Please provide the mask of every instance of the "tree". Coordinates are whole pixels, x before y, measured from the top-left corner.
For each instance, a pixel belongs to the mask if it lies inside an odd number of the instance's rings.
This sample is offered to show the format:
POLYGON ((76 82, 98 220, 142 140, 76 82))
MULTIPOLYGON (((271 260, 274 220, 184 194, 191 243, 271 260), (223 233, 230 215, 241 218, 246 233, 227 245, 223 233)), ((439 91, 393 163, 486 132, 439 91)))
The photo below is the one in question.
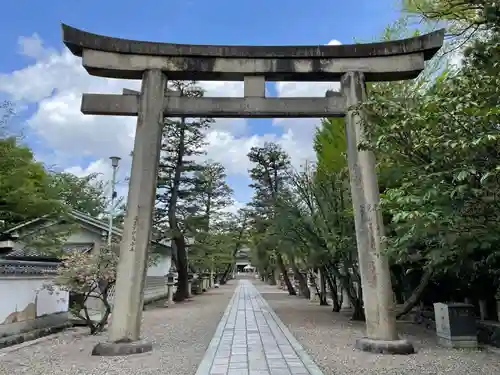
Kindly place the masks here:
POLYGON ((198 206, 198 210, 201 216, 197 218, 201 221, 198 226, 206 232, 210 231, 215 225, 215 227, 227 216, 225 210, 233 203, 232 196, 233 191, 228 185, 226 181, 227 176, 223 164, 208 161, 203 164, 200 169, 194 173, 194 187, 190 199, 193 206, 198 206))
MULTIPOLYGON (((284 278, 289 294, 293 295, 296 293, 288 277, 288 273, 283 260, 283 256, 279 249, 280 244, 274 242, 274 237, 270 236, 268 231, 276 214, 275 206, 278 199, 282 194, 286 194, 288 177, 288 173, 291 167, 290 163, 290 159, 286 152, 277 143, 265 143, 263 147, 252 147, 248 155, 250 162, 254 163, 254 167, 249 170, 250 177, 253 181, 250 187, 254 188, 254 195, 250 203, 251 211, 251 221, 256 239, 254 247, 258 253, 257 259, 262 262, 260 266, 262 274, 270 274, 272 271, 269 264, 266 260, 268 259, 267 253, 271 250, 275 254, 278 266, 284 278)), ((294 259, 288 259, 295 273, 300 282, 301 276, 295 264, 294 259)), ((305 281, 302 279, 302 288, 304 288, 305 281)))
POLYGON ((192 192, 186 200, 189 200, 191 209, 188 217, 183 218, 187 233, 194 241, 189 250, 189 262, 194 265, 194 260, 198 258, 198 270, 203 271, 210 269, 213 273, 220 263, 215 260, 219 259, 225 263, 232 261, 223 244, 227 238, 227 221, 228 215, 225 209, 234 202, 231 197, 233 191, 227 184, 225 170, 221 164, 208 161, 204 163, 198 171, 194 172, 193 177, 194 184, 192 192))
MULTIPOLYGON (((499 97, 498 85, 499 63, 499 39, 494 27, 483 20, 480 24, 492 31, 487 38, 478 39, 467 49, 460 69, 445 69, 438 75, 424 75, 424 79, 398 84, 372 84, 368 102, 360 107, 367 112, 372 141, 362 146, 372 148, 377 155, 382 187, 382 206, 387 224, 388 250, 393 262, 401 268, 398 278, 414 273, 421 274, 420 282, 413 289, 400 315, 408 312, 422 297, 427 285, 434 279, 454 279, 455 288, 488 299, 486 286, 496 285, 498 266, 498 210, 496 197, 499 191, 498 176, 499 114, 498 109, 499 97)), ((466 19, 467 14, 458 12, 456 14, 474 26, 475 21, 466 19)))
POLYGON ((455 35, 465 35, 470 36, 476 32, 480 31, 496 29, 500 23, 500 6, 498 2, 494 0, 402 0, 403 9, 410 14, 415 15, 426 20, 437 21, 449 21, 450 31, 455 35))
POLYGON ((227 281, 234 264, 238 251, 241 250, 244 245, 248 244, 248 210, 244 209, 240 209, 235 215, 231 217, 227 226, 228 228, 228 235, 230 239, 230 245, 232 249, 231 263, 227 264, 223 274, 220 280, 221 285, 224 285, 227 281))
POLYGON ((5 100, 0 103, 0 139, 6 138, 12 135, 9 128, 9 122, 15 113, 12 102, 5 100))
MULTIPOLYGON (((54 286, 69 292, 72 302, 69 309, 72 314, 82 320, 90 330, 91 335, 99 334, 105 327, 111 315, 112 310, 111 291, 115 288, 116 280, 119 248, 114 243, 111 248, 107 247, 103 247, 96 253, 89 252, 85 253, 76 251, 63 255, 61 264, 58 266, 56 276, 53 283, 44 285, 44 288, 52 293, 56 292, 54 286), (91 317, 89 311, 89 302, 93 299, 99 301, 103 307, 99 322, 94 322, 95 317, 91 317)), ((148 267, 154 265, 158 260, 158 255, 154 247, 148 257, 148 267)))
POLYGON ((66 205, 70 208, 84 213, 94 217, 102 216, 105 211, 109 200, 105 193, 105 185, 98 177, 98 173, 93 173, 86 176, 80 177, 70 173, 64 172, 53 172, 51 175, 51 186, 54 190, 54 194, 66 205))
POLYGON ((13 137, 0 139, 0 220, 4 228, 9 228, 20 223, 49 214, 62 211, 63 207, 53 193, 51 186, 51 181, 49 176, 41 163, 35 161, 32 151, 27 147, 19 144, 18 140, 13 137))
MULTIPOLYGON (((176 301, 181 301, 188 297, 188 267, 185 234, 186 229, 184 221, 179 219, 188 217, 197 209, 190 198, 194 193, 197 181, 193 174, 202 169, 200 165, 194 161, 194 157, 203 154, 202 148, 204 144, 204 132, 214 120, 210 119, 182 119, 166 119, 165 123, 158 179, 157 206, 155 217, 155 236, 159 238, 170 238, 174 247, 176 264, 178 275, 178 286, 175 297, 176 301)), ((170 88, 180 92, 181 96, 198 97, 203 96, 203 90, 196 86, 195 82, 173 81, 170 88)))
POLYGON ((49 291, 54 291, 54 286, 57 286, 73 295, 75 299, 70 307, 70 312, 75 316, 83 320, 89 328, 92 335, 97 334, 103 330, 111 313, 111 306, 109 298, 109 293, 116 283, 116 278, 117 256, 115 252, 103 247, 97 254, 84 253, 75 251, 63 257, 62 264, 58 267, 56 276, 53 283, 45 286, 49 291), (102 303, 104 307, 103 312, 99 321, 95 322, 89 313, 88 307, 88 303, 91 298, 96 299, 102 303))
MULTIPOLYGON (((293 249, 291 256, 298 257, 308 269, 319 269, 324 275, 332 293, 334 311, 339 311, 341 303, 337 285, 341 287, 347 294, 353 307, 353 319, 360 320, 364 319, 360 278, 357 261, 357 252, 348 177, 344 128, 343 119, 324 119, 315 134, 314 145, 318 161, 316 166, 308 164, 304 165, 302 171, 293 171, 289 173, 289 194, 282 195, 278 200, 274 223, 275 233, 280 243, 285 244, 284 248, 293 249)), ((321 296, 320 303, 326 304, 326 296, 321 296)))

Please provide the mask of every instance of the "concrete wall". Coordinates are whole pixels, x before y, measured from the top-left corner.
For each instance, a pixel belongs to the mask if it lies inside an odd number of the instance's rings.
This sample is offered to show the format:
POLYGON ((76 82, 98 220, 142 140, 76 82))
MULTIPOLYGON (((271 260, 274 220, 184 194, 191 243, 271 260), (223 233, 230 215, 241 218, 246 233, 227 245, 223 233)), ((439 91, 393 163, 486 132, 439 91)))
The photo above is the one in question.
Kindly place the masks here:
POLYGON ((6 276, 0 278, 0 336, 12 335, 31 330, 64 323, 67 319, 68 304, 69 300, 67 292, 56 289, 56 293, 52 294, 43 288, 43 285, 51 282, 52 277, 32 276, 6 276))

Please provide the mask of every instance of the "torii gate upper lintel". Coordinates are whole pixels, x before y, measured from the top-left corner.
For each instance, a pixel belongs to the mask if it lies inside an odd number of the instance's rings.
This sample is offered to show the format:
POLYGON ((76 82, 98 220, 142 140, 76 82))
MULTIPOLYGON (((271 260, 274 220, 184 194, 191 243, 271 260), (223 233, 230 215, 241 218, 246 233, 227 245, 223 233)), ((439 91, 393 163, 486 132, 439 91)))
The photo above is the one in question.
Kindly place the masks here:
POLYGON ((127 40, 89 33, 63 24, 63 41, 74 55, 82 57, 82 64, 91 75, 125 79, 142 79, 141 91, 126 90, 121 94, 82 94, 82 112, 88 114, 138 116, 127 205, 115 293, 113 318, 108 343, 101 343, 94 350, 94 354, 119 354, 136 353, 151 349, 151 345, 139 344, 146 260, 151 230, 163 121, 165 117, 345 117, 345 123, 351 191, 355 220, 356 237, 366 322, 367 337, 358 339, 356 344, 359 349, 381 353, 414 353, 413 344, 399 338, 396 330, 393 296, 388 262, 382 251, 384 233, 382 216, 378 207, 379 197, 374 154, 370 151, 359 149, 358 144, 366 139, 362 114, 353 108, 366 99, 365 81, 389 81, 415 78, 424 68, 424 62, 433 57, 443 44, 444 29, 413 38, 388 42, 331 46, 225 46, 172 44, 127 40), (167 80, 212 80, 244 82, 244 96, 239 98, 183 97, 174 92, 167 92, 167 80), (341 93, 329 92, 324 97, 308 98, 265 98, 265 81, 341 81, 341 93))
POLYGON ((431 58, 442 46, 444 35, 444 29, 416 37, 401 40, 363 44, 302 46, 190 45, 130 40, 105 36, 86 32, 63 24, 63 42, 73 54, 83 58, 83 64, 90 74, 109 78, 142 79, 143 70, 156 68, 162 69, 170 80, 197 80, 242 81, 247 75, 265 76, 267 81, 339 81, 345 70, 364 71, 366 81, 385 81, 415 78, 423 68, 422 62, 431 58))

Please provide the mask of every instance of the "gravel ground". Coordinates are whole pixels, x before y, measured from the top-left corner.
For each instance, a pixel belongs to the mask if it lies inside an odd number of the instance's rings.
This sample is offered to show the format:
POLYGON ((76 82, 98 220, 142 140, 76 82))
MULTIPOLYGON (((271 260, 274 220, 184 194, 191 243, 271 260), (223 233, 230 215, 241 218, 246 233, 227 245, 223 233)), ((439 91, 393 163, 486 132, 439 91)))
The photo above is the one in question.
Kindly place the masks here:
POLYGON ((94 345, 106 339, 106 334, 99 336, 87 336, 81 328, 69 330, 33 345, 11 352, 0 354, 0 374, 15 375, 19 374, 36 375, 137 375, 193 375, 202 359, 225 309, 238 282, 233 280, 218 289, 213 289, 200 296, 194 296, 192 301, 178 304, 170 308, 150 308, 143 313, 143 337, 153 341, 154 347, 152 352, 122 357, 92 357, 90 353, 94 345))
POLYGON ((258 289, 276 313, 309 354, 322 369, 325 375, 334 375, 352 374, 361 375, 370 374, 399 375, 450 374, 459 375, 500 374, 500 354, 491 353, 484 351, 457 350, 438 347, 432 333, 410 323, 402 323, 400 327, 400 333, 414 343, 417 353, 409 356, 376 355, 359 351, 354 348, 355 339, 364 335, 364 323, 350 321, 348 315, 331 312, 331 307, 314 304, 302 298, 290 296, 285 292, 278 290, 276 286, 270 286, 255 282, 258 289))

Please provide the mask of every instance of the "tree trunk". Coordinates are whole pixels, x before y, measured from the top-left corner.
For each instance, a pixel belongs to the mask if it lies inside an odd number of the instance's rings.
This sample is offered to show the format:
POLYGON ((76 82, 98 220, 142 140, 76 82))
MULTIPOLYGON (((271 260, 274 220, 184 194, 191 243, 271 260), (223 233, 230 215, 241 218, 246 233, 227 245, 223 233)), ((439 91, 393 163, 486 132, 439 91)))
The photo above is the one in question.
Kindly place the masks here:
POLYGON ((174 232, 173 237, 173 245, 174 243, 177 256, 176 258, 177 262, 176 266, 178 274, 178 286, 174 297, 175 301, 182 301, 188 297, 188 264, 184 237, 179 227, 176 214, 177 212, 177 204, 179 196, 179 191, 181 180, 182 166, 185 149, 185 131, 186 127, 185 120, 183 117, 180 130, 179 147, 177 157, 176 164, 169 203, 168 212, 168 217, 170 229, 174 232))
POLYGON ((307 281, 296 265, 295 262, 291 262, 292 268, 294 272, 295 276, 298 280, 299 284, 299 288, 301 292, 301 295, 308 299, 310 298, 310 293, 309 289, 307 285, 307 281))
POLYGON ((423 294, 433 275, 434 270, 431 268, 427 268, 422 276, 419 284, 414 290, 411 295, 405 303, 401 311, 397 313, 396 318, 397 320, 409 313, 419 302, 423 294))
POLYGON ((347 289, 348 296, 353 309, 353 313, 352 314, 351 319, 355 321, 365 321, 365 314, 364 310, 362 293, 363 293, 361 284, 359 282, 357 290, 355 289, 351 278, 349 276, 346 285, 350 285, 347 289))
POLYGON ((289 295, 296 295, 296 292, 294 288, 289 279, 288 274, 282 259, 281 254, 277 253, 277 257, 278 265, 283 275, 284 280, 285 284, 287 287, 289 295))
POLYGON ((180 302, 188 298, 189 294, 188 271, 187 256, 185 246, 185 241, 183 237, 173 238, 177 252, 177 264, 176 266, 178 274, 178 278, 177 289, 174 296, 174 299, 176 302, 180 302))
POLYGON ((351 318, 351 320, 356 321, 365 321, 365 315, 362 300, 358 298, 353 298, 355 299, 351 299, 351 301, 353 308, 353 312, 351 318))
POLYGON ((326 284, 325 286, 326 281, 325 268, 321 267, 319 273, 320 271, 320 275, 319 286, 315 281, 316 290, 319 297, 319 302, 320 306, 328 306, 327 297, 326 293, 322 293, 322 291, 326 291, 326 284))
POLYGON ((335 312, 339 312, 341 309, 341 304, 339 303, 339 299, 337 287, 335 278, 334 277, 332 278, 330 274, 326 272, 326 279, 330 290, 333 303, 333 306, 332 311, 335 312))

